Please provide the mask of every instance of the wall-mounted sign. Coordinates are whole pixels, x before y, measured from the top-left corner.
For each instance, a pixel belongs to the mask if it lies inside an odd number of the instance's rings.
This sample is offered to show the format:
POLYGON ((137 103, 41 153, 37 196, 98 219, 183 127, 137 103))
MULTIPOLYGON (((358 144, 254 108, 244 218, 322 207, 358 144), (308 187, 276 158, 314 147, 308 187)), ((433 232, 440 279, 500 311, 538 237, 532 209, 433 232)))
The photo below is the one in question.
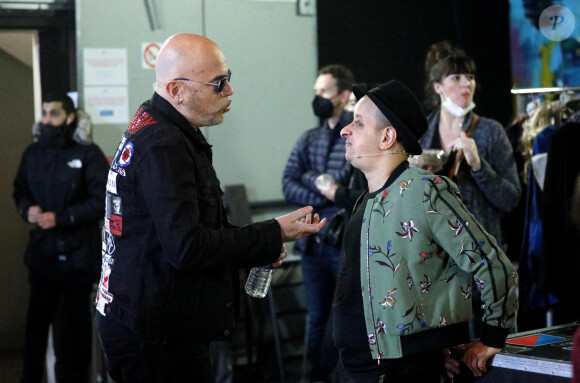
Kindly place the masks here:
POLYGON ((297 0, 297 11, 298 15, 311 16, 315 15, 316 13, 316 0, 297 0))
POLYGON ((162 45, 162 43, 141 43, 141 61, 143 69, 154 69, 157 56, 162 45))
POLYGON ((85 48, 83 51, 84 86, 97 85, 127 85, 128 81, 127 58, 127 50, 124 48, 85 48))
POLYGON ((90 116, 93 124, 103 124, 128 123, 128 88, 123 86, 121 87, 84 87, 85 110, 90 116))

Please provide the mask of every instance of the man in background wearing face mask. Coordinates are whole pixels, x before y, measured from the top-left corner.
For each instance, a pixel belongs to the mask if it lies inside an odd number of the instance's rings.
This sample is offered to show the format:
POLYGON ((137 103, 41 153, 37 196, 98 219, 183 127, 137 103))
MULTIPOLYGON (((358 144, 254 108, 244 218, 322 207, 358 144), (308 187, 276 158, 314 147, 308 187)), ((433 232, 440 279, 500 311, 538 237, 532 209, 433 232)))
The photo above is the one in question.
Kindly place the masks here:
MULTIPOLYGON (((355 81, 352 71, 343 65, 333 64, 320 69, 314 85, 315 97, 312 103, 314 114, 320 118, 320 126, 303 133, 292 150, 283 175, 283 193, 288 202, 299 205, 307 204, 313 206, 316 212, 331 223, 339 208, 319 191, 316 184, 332 182, 348 186, 352 168, 345 158, 344 140, 340 136, 340 130, 352 121, 353 115, 344 109, 351 93, 350 87, 355 81)), ((303 255, 302 266, 308 316, 307 330, 308 334, 307 354, 312 366, 310 381, 323 381, 330 372, 321 365, 321 347, 331 308, 341 258, 340 237, 332 234, 332 228, 341 226, 337 221, 337 225, 328 225, 316 235, 297 241, 294 248, 303 255)))
POLYGON ((65 94, 52 94, 44 97, 42 105, 42 120, 32 129, 36 140, 24 152, 14 183, 14 198, 19 214, 25 221, 34 225, 24 258, 28 271, 30 294, 26 326, 23 371, 20 382, 41 382, 44 375, 44 366, 49 326, 53 323, 55 338, 56 366, 55 371, 58 382, 88 382, 92 334, 90 305, 93 286, 98 280, 101 262, 99 224, 105 199, 108 163, 102 151, 95 145, 87 141, 90 136, 90 122, 85 114, 80 120, 71 99, 65 94), (59 302, 61 307, 56 315, 59 302))

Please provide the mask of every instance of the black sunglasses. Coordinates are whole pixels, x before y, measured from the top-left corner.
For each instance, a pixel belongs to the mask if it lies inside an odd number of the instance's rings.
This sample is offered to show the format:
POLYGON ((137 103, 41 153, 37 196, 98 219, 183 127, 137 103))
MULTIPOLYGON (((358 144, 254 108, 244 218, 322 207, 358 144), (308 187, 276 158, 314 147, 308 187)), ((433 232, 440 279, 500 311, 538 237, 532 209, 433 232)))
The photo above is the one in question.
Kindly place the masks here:
POLYGON ((226 82, 231 82, 231 70, 228 70, 228 74, 224 76, 216 83, 212 83, 195 80, 191 79, 183 78, 175 78, 174 81, 191 81, 201 83, 208 85, 212 85, 216 88, 214 88, 215 93, 220 93, 224 90, 226 82))

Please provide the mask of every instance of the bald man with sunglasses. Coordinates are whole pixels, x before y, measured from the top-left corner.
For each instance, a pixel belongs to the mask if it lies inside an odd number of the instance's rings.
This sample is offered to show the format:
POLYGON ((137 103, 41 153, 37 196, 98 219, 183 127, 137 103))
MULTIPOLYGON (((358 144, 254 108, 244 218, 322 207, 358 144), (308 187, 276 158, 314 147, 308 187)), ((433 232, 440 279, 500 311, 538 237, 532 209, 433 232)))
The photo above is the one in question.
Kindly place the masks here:
POLYGON ((278 267, 286 256, 283 244, 319 231, 327 221, 311 216, 312 207, 306 207, 282 217, 237 228, 228 223, 221 199, 223 193, 212 163, 211 147, 201 133, 200 127, 221 124, 231 106, 231 73, 223 53, 215 43, 204 37, 192 34, 176 34, 162 45, 156 64, 156 88, 153 97, 141 105, 119 143, 108 174, 106 214, 102 237, 102 272, 96 300, 96 321, 109 375, 117 382, 212 382, 208 345, 210 341, 231 339, 239 284, 237 268, 270 264, 278 267))

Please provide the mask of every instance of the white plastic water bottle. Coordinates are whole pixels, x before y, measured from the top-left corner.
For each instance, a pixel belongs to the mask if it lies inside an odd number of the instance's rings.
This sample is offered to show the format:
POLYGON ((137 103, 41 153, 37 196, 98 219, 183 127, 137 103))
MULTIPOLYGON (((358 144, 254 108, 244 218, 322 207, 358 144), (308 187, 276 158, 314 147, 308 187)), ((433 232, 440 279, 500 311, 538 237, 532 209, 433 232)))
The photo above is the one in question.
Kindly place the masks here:
POLYGON ((250 271, 245 286, 245 290, 248 295, 255 298, 264 298, 267 294, 272 279, 272 275, 275 269, 270 265, 266 265, 259 267, 253 267, 250 271))
POLYGON ((324 189, 329 188, 330 184, 334 182, 334 180, 330 175, 326 174, 320 174, 315 180, 315 185, 316 185, 324 189))

